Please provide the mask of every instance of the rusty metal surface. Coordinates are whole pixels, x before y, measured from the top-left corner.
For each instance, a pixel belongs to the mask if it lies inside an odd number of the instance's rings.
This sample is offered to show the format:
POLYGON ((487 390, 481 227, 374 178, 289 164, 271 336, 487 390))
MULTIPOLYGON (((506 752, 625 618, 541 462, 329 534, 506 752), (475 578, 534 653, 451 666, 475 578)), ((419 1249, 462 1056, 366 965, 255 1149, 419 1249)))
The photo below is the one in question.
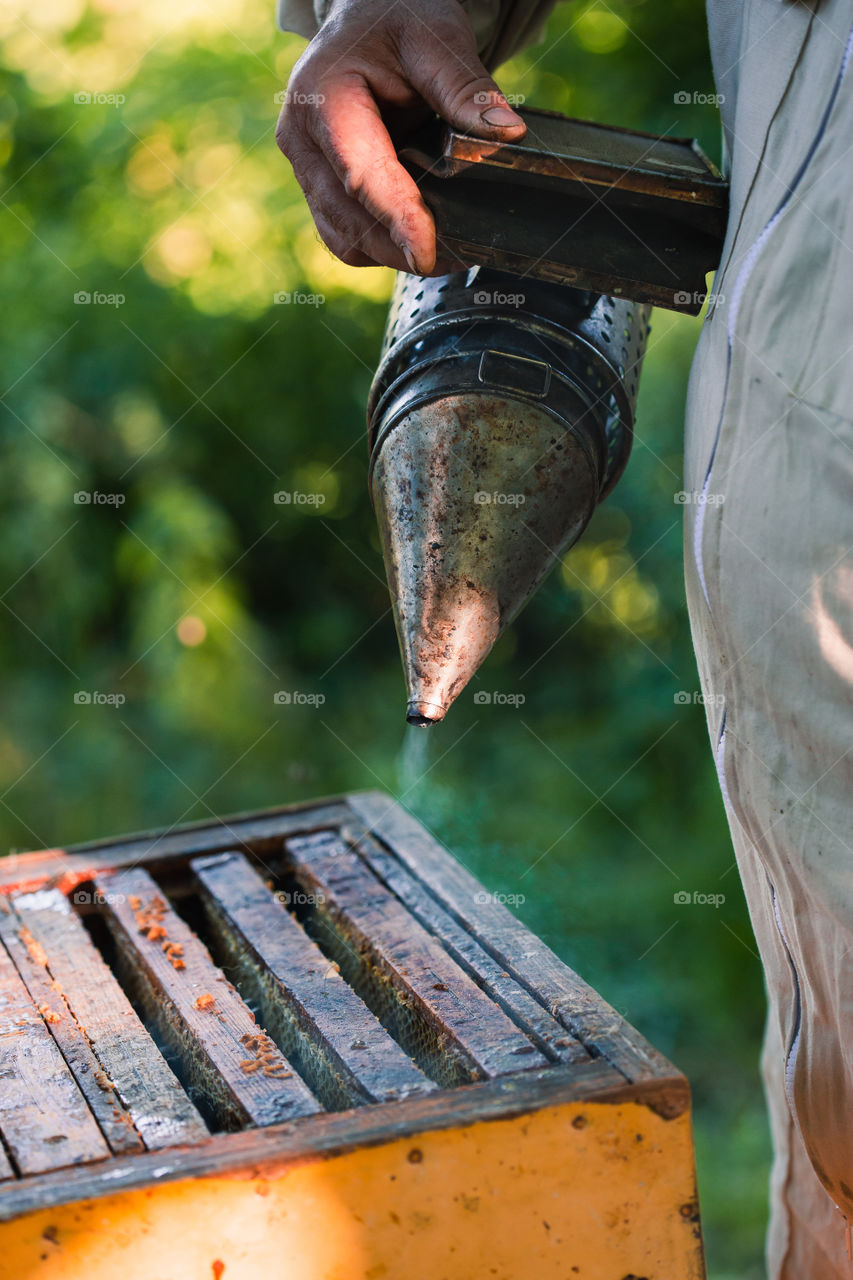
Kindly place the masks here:
POLYGON ((517 403, 501 397, 462 395, 442 398, 407 415, 380 453, 374 477, 377 514, 408 688, 406 717, 415 724, 439 721, 487 655, 504 627, 547 573, 560 549, 579 535, 595 505, 597 467, 581 437, 562 431, 544 411, 528 405, 520 422, 517 403))
POLYGON ((724 209, 727 204, 727 184, 695 139, 655 135, 562 116, 557 113, 522 107, 516 109, 528 127, 523 138, 510 142, 494 143, 462 133, 445 123, 426 127, 400 153, 417 162, 421 156, 434 166, 437 176, 450 177, 473 165, 557 179, 561 182, 578 182, 609 186, 614 185, 666 199, 678 199, 724 209))
POLYGON ((438 722, 472 677, 507 624, 524 605, 560 554, 580 536, 597 502, 616 483, 629 455, 638 379, 648 330, 648 308, 619 300, 485 270, 430 279, 399 275, 368 410, 371 484, 407 685, 408 720, 421 724, 438 722))
POLYGON ((666 138, 584 122, 526 108, 519 109, 529 129, 519 142, 497 145, 459 133, 436 122, 413 136, 398 154, 415 178, 435 219, 440 244, 449 257, 554 282, 589 289, 697 315, 705 296, 705 275, 717 266, 725 233, 729 187, 693 140, 666 138))

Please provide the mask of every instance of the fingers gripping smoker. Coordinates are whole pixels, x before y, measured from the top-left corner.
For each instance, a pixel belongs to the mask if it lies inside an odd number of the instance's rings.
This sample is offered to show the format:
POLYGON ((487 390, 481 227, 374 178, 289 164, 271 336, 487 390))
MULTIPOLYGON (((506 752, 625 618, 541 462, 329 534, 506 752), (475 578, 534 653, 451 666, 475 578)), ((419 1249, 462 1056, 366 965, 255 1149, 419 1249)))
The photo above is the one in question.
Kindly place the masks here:
POLYGON ((441 720, 502 633, 564 551, 578 539, 599 502, 617 483, 630 454, 638 383, 653 302, 694 313, 700 309, 705 272, 716 264, 724 222, 725 185, 694 144, 655 140, 527 110, 526 146, 490 147, 450 131, 400 152, 424 177, 421 188, 434 213, 441 248, 482 265, 433 279, 398 274, 368 405, 369 477, 406 679, 408 722, 425 726, 441 720), (548 219, 552 243, 539 242, 548 219))

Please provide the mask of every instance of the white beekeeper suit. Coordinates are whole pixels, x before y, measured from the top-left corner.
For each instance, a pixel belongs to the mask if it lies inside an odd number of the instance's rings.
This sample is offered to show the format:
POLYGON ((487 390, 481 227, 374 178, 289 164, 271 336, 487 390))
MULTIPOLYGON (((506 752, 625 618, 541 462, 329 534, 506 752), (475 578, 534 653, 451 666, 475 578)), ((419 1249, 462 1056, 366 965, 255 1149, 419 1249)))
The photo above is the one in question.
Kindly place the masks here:
MULTIPOLYGON (((772 1280, 853 1280, 847 1248, 853 1213, 853 827, 849 816, 853 791, 853 555, 850 512, 853 505, 853 66, 853 0, 707 0, 711 50, 721 107, 732 200, 729 227, 709 313, 694 356, 686 414, 686 580, 691 622, 720 780, 767 984, 769 1009, 762 1064, 775 1142, 767 1268, 772 1280)), ((490 68, 538 37, 555 0, 467 0, 481 55, 490 68)), ((282 0, 279 25, 309 37, 316 32, 325 0, 282 0)))

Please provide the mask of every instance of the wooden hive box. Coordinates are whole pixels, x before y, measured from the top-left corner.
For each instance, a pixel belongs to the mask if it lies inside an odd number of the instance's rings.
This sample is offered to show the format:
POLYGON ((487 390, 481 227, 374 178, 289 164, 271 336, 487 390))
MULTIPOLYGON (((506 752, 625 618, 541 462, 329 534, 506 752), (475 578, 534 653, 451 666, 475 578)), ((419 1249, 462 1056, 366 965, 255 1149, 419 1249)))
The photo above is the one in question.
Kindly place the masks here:
POLYGON ((61 850, 11 856, 0 864, 0 1277, 27 1280, 543 1280, 700 1280, 704 1276, 687 1083, 683 1077, 444 851, 405 811, 379 792, 61 850))

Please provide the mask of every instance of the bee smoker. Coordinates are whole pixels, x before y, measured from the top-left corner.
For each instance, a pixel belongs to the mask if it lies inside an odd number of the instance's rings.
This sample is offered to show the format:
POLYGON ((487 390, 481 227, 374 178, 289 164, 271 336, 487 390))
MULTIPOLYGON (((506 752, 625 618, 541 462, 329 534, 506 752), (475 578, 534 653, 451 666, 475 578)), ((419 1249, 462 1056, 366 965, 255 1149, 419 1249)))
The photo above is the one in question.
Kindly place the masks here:
POLYGON ((369 400, 370 480, 408 689, 408 721, 423 725, 439 721, 562 551, 579 537, 600 498, 617 482, 630 452, 637 383, 648 331, 649 307, 485 268, 435 279, 398 275, 382 355, 369 400))
POLYGON ((725 185, 693 143, 656 139, 527 110, 528 133, 520 144, 498 146, 434 127, 401 151, 435 216, 440 250, 477 266, 437 278, 398 274, 368 405, 369 475, 407 685, 407 720, 420 726, 439 722, 559 556, 582 535, 596 505, 616 484, 630 454, 639 376, 649 330, 650 303, 696 313, 704 296, 704 275, 718 260, 725 218, 725 185))

